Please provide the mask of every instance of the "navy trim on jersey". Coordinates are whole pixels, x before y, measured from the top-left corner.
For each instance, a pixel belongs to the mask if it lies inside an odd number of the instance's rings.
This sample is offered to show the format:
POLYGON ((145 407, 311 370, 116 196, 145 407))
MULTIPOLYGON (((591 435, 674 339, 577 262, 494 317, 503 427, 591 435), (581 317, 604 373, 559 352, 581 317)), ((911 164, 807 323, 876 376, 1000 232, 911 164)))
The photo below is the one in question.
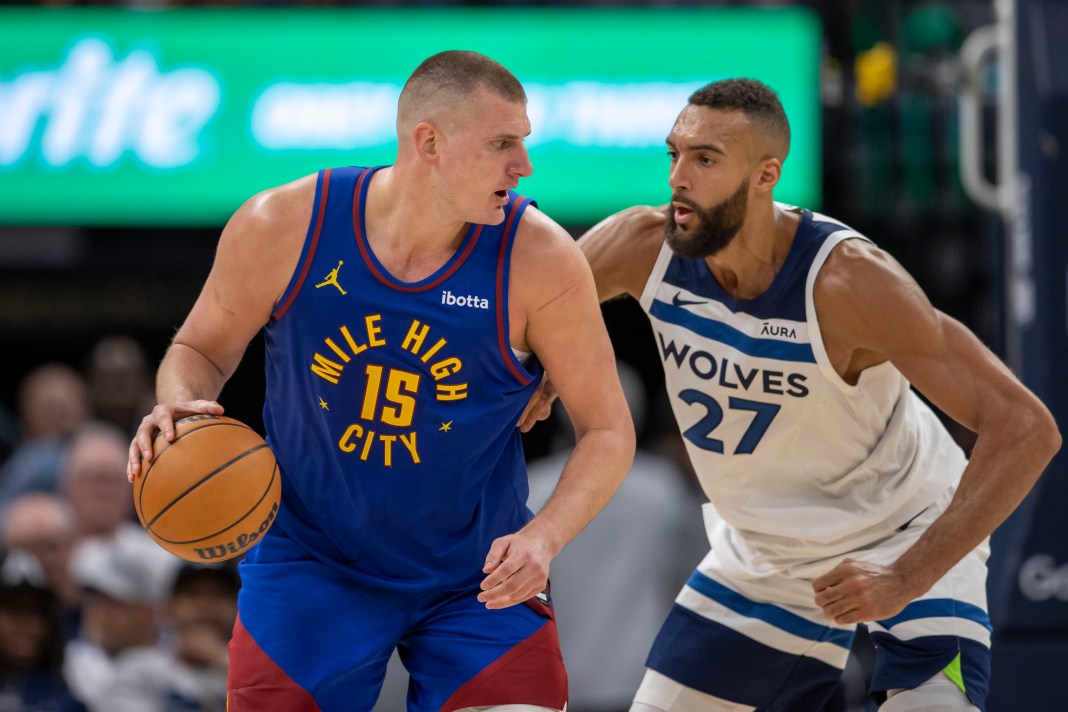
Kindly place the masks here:
POLYGON ((796 636, 815 641, 831 643, 847 650, 851 647, 854 634, 848 630, 840 630, 817 624, 774 605, 754 602, 708 577, 698 571, 694 571, 686 585, 735 612, 748 617, 758 619, 796 636))
POLYGON ((948 598, 918 600, 911 603, 899 614, 891 618, 879 621, 880 625, 888 629, 902 622, 924 618, 948 617, 959 618, 976 622, 992 632, 993 628, 988 613, 981 608, 966 602, 948 598))
POLYGON ((687 291, 719 302, 732 312, 748 314, 759 319, 787 319, 800 322, 807 321, 804 293, 807 273, 812 262, 828 235, 850 228, 841 224, 817 219, 810 210, 802 210, 800 223, 783 265, 766 291, 752 300, 736 300, 712 277, 707 263, 702 259, 691 259, 673 255, 665 271, 663 282, 687 291))
POLYGON ((655 299, 650 306, 649 313, 659 319, 685 328, 703 337, 723 343, 753 357, 773 358, 777 360, 816 363, 811 345, 751 337, 724 323, 694 314, 684 308, 655 299))

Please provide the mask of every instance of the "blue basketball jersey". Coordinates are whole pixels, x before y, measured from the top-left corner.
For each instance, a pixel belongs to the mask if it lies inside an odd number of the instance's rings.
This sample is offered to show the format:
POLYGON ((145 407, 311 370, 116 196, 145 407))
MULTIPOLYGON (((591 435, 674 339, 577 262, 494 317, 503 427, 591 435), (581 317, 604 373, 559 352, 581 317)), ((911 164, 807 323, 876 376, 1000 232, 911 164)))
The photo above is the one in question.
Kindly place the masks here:
POLYGON ((542 374, 538 363, 523 364, 510 349, 508 309, 509 263, 516 230, 530 200, 513 193, 501 225, 470 225, 454 255, 433 274, 413 284, 396 280, 378 261, 369 244, 363 215, 368 187, 376 170, 351 167, 320 171, 317 181, 314 212, 297 268, 265 331, 266 365, 265 429, 283 474, 282 504, 276 523, 250 557, 258 557, 274 536, 291 539, 317 559, 340 564, 357 577, 399 588, 463 587, 481 579, 485 556, 495 538, 517 531, 531 518, 521 437, 516 425, 542 374))

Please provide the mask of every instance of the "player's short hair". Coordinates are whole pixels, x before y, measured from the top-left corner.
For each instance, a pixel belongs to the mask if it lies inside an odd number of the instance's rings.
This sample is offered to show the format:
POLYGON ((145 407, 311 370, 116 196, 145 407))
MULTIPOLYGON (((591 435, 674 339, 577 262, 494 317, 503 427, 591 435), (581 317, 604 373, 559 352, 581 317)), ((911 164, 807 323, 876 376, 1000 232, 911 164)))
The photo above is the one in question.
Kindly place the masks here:
POLYGON ((703 106, 715 109, 737 110, 743 113, 770 136, 783 142, 784 152, 788 152, 790 143, 790 129, 788 119, 775 91, 765 84, 757 80, 745 78, 736 78, 712 82, 692 93, 688 100, 690 105, 703 106))
POLYGON ((398 108, 398 120, 416 122, 426 119, 423 113, 452 105, 482 89, 487 89, 507 100, 515 102, 526 102, 526 95, 518 79, 505 67, 487 56, 472 51, 450 50, 433 55, 422 62, 409 77, 401 91, 398 108))

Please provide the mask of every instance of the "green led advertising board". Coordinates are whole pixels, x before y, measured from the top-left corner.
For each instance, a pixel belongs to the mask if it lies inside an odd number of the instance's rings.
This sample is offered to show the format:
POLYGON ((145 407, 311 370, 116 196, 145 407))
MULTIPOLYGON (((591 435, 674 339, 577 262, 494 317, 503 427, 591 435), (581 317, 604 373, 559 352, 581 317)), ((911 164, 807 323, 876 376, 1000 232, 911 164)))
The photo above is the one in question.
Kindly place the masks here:
POLYGON ((776 88, 792 123, 793 146, 775 197, 790 203, 820 207, 819 24, 809 12, 800 8, 612 9, 185 9, 158 11, 82 8, 0 8, 0 224, 147 225, 220 225, 248 196, 327 166, 389 164, 395 155, 395 107, 402 83, 423 58, 445 49, 475 49, 503 63, 525 84, 533 132, 527 141, 536 173, 519 186, 549 214, 564 224, 587 224, 632 204, 667 202, 667 161, 664 140, 689 93, 710 81, 731 76, 755 77, 776 88))

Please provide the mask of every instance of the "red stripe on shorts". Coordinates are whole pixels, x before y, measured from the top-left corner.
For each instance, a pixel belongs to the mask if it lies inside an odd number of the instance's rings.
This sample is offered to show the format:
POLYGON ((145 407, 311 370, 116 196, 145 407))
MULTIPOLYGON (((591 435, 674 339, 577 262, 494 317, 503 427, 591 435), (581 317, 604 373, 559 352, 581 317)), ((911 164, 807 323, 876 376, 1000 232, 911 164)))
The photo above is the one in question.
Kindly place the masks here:
POLYGON ((234 634, 229 646, 230 663, 227 684, 227 712, 321 712, 319 706, 308 692, 301 687, 272 660, 252 638, 239 619, 235 622, 234 634))
POLYGON ((567 700, 567 677, 560 649, 555 620, 550 619, 536 632, 503 655, 453 693, 440 708, 438 712, 451 712, 469 707, 514 704, 535 705, 563 711, 567 700))

